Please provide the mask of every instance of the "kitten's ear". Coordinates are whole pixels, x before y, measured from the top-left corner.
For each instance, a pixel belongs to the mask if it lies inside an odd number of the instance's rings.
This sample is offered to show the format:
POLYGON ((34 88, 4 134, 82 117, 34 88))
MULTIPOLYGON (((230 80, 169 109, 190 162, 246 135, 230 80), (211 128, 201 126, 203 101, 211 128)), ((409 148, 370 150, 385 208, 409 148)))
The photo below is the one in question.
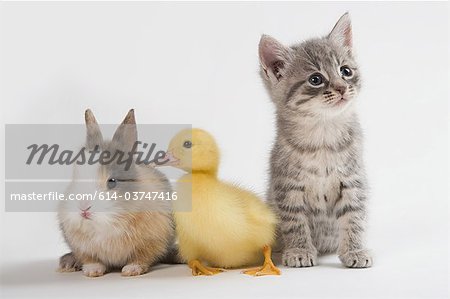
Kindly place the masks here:
POLYGON ((348 12, 346 12, 338 21, 328 36, 329 39, 334 41, 335 42, 340 46, 341 46, 350 50, 352 49, 352 30, 350 16, 348 12))
POLYGON ((90 109, 85 110, 85 120, 87 132, 86 139, 86 145, 89 149, 93 149, 97 145, 101 145, 103 141, 103 138, 98 124, 96 120, 94 115, 90 109))
POLYGON ((114 135, 112 140, 118 148, 124 152, 130 152, 133 148, 134 145, 137 140, 137 130, 134 112, 134 109, 131 109, 126 116, 116 131, 114 135))
POLYGON ((259 53, 260 63, 263 70, 267 78, 273 83, 279 82, 285 74, 285 69, 290 60, 291 56, 291 50, 270 36, 266 35, 262 35, 259 45, 259 53))

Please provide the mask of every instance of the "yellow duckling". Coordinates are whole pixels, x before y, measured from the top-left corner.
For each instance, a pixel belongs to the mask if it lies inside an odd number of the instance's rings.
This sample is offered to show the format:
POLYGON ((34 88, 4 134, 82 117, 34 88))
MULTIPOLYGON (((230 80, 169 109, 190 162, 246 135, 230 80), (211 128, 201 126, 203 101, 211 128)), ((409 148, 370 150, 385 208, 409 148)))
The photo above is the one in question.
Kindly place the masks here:
POLYGON ((271 246, 275 240, 275 232, 277 219, 275 215, 264 202, 253 193, 230 184, 224 183, 217 178, 217 174, 219 162, 219 150, 213 137, 208 133, 200 129, 180 131, 170 142, 168 154, 169 160, 168 164, 184 170, 189 173, 180 178, 177 189, 178 197, 185 196, 192 197, 192 212, 175 212, 176 229, 179 242, 179 249, 181 257, 188 263, 193 275, 213 275, 225 270, 221 268, 240 268, 250 265, 257 265, 263 262, 263 266, 246 270, 242 273, 256 276, 269 275, 281 275, 280 271, 273 263, 271 259, 271 246))

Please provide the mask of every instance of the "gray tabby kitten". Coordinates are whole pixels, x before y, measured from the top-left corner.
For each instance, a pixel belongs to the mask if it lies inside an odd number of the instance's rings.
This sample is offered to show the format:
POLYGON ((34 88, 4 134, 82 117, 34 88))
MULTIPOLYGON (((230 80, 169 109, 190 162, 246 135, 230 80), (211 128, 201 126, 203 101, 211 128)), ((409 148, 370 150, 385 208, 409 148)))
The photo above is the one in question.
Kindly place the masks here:
POLYGON ((262 36, 259 47, 261 74, 270 95, 276 106, 277 118, 277 136, 271 159, 271 178, 268 199, 278 212, 281 223, 279 229, 284 245, 282 259, 284 265, 292 267, 309 267, 317 264, 317 254, 337 252, 342 263, 348 267, 359 268, 370 267, 373 259, 363 245, 364 223, 366 218, 367 184, 362 158, 362 135, 355 109, 355 101, 360 88, 360 73, 353 56, 351 22, 348 14, 344 14, 328 36, 309 40, 290 47, 283 45, 270 36, 262 36))

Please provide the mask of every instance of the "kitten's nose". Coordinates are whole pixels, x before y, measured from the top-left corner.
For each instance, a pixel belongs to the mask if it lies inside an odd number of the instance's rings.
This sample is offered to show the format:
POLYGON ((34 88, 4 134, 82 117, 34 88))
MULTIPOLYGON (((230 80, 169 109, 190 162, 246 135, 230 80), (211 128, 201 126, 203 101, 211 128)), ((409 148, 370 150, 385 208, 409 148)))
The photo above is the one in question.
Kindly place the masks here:
POLYGON ((346 91, 347 87, 342 85, 337 85, 339 86, 334 86, 334 88, 336 91, 342 95, 344 95, 344 94, 346 91))

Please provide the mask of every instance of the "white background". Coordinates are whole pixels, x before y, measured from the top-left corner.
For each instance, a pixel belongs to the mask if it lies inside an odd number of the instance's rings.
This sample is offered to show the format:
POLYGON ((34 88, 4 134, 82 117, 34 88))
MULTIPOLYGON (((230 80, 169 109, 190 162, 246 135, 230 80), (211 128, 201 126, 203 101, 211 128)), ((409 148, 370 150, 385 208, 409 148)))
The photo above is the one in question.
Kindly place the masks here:
MULTIPOLYGON (((2 123, 83 123, 83 111, 90 106, 102 123, 119 123, 130 108, 135 108, 139 123, 189 123, 210 131, 215 135, 222 150, 221 178, 245 185, 264 195, 267 184, 268 156, 274 137, 274 110, 258 75, 257 45, 261 34, 267 33, 288 44, 314 36, 326 34, 345 11, 350 11, 354 30, 354 43, 364 80, 363 91, 359 98, 359 109, 366 138, 366 160, 371 186, 369 245, 375 256, 375 267, 365 270, 344 269, 335 255, 319 259, 319 266, 306 269, 284 269, 281 277, 248 277, 232 271, 212 277, 191 277, 187 266, 160 266, 149 274, 136 278, 122 278, 118 272, 96 279, 84 278, 81 273, 61 274, 55 272, 58 257, 66 251, 54 213, 6 213, 1 210, 1 297, 57 297, 92 298, 222 297, 237 296, 319 298, 350 297, 439 298, 448 297, 448 106, 449 35, 447 3, 386 3, 190 4, 186 3, 90 4, 31 4, 2 2, 0 15, 1 49, 0 62, 2 123)), ((1 157, 4 153, 4 131, 2 137, 1 157)))

